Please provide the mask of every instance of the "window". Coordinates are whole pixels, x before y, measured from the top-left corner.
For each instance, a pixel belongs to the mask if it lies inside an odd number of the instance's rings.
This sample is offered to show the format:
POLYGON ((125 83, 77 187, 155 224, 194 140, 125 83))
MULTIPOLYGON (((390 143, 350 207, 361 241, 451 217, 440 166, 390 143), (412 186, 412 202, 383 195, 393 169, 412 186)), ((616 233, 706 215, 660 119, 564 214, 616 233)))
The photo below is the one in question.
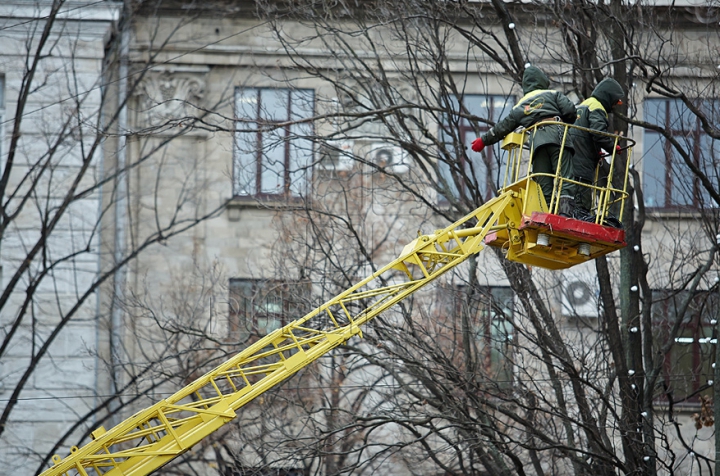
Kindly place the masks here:
MULTIPOLYGON (((462 175, 457 172, 453 172, 448 164, 444 162, 439 163, 440 177, 446 182, 451 194, 456 197, 468 194, 470 185, 478 190, 484 200, 494 197, 493 187, 500 188, 504 179, 504 171, 505 157, 499 143, 492 147, 487 147, 482 154, 472 152, 470 147, 477 134, 471 122, 465 116, 469 114, 495 122, 507 115, 514 104, 514 97, 494 95, 465 95, 461 99, 466 112, 461 107, 457 97, 451 97, 449 107, 452 112, 450 116, 445 118, 442 127, 441 138, 450 156, 457 160, 466 177, 470 177, 473 183, 469 185, 462 175)), ((485 132, 491 127, 486 124, 478 122, 479 132, 485 132)))
POLYGON ((310 123, 292 123, 312 117, 314 109, 314 90, 303 89, 237 88, 235 94, 236 127, 233 181, 233 195, 238 196, 246 196, 272 198, 300 197, 306 195, 313 154, 311 137, 312 127, 310 123))
MULTIPOLYGON (((704 188, 689 170, 684 160, 676 153, 671 144, 658 133, 646 130, 644 136, 643 173, 644 196, 645 206, 653 208, 679 208, 718 207, 710 199, 704 188)), ((657 99, 647 99, 645 103, 645 120, 665 128, 670 131, 672 135, 690 154, 696 166, 705 173, 717 189, 720 182, 720 142, 709 137, 702 130, 699 119, 679 100, 657 99)), ((711 118, 717 118, 720 101, 714 100, 699 101, 698 107, 711 118)))
MULTIPOLYGON (((674 403, 697 403, 700 396, 697 391, 713 378, 712 364, 715 356, 715 344, 712 340, 712 330, 711 319, 718 319, 718 297, 716 292, 700 292, 695 294, 684 316, 679 316, 680 307, 687 296, 688 292, 654 291, 655 298, 652 309, 655 339, 659 347, 669 340, 669 333, 677 319, 681 318, 681 326, 670 350, 664 357, 664 381, 674 403)), ((701 392, 712 397, 712 387, 701 392)), ((659 397, 665 401, 668 397, 664 394, 659 397)))
POLYGON ((482 287, 472 296, 468 296, 468 288, 463 286, 458 288, 440 288, 442 293, 452 300, 449 309, 452 319, 467 315, 475 333, 476 355, 477 367, 501 388, 509 386, 512 382, 512 360, 510 356, 510 347, 514 338, 512 322, 514 303, 514 295, 510 287, 482 287))
POLYGON ((250 336, 261 337, 303 316, 312 309, 309 302, 310 292, 310 282, 291 282, 276 280, 264 280, 235 278, 230 280, 229 286, 230 302, 230 334, 239 336, 242 341, 250 336))

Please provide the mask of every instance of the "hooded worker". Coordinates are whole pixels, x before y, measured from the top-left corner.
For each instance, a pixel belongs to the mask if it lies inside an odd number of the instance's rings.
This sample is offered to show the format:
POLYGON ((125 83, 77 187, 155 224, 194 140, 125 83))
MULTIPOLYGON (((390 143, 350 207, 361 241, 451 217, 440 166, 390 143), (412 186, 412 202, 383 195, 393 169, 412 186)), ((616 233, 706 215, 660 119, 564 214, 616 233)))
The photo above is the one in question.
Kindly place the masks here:
MULTIPOLYGON (((575 125, 604 133, 608 133, 608 115, 614 106, 621 104, 625 95, 621 85, 615 80, 611 78, 606 78, 597 85, 589 98, 582 102, 577 108, 577 114, 575 125)), ((573 161, 573 172, 577 181, 592 184, 595 178, 595 172, 602 155, 602 151, 611 152, 616 148, 615 140, 611 137, 573 128, 571 132, 575 149, 575 153, 573 161)), ((577 205, 586 211, 592 209, 592 189, 580 186, 576 195, 577 205)))
MULTIPOLYGON (((525 69, 522 80, 523 96, 507 115, 488 131, 472 143, 472 149, 476 152, 482 151, 485 146, 499 142, 509 133, 521 126, 526 128, 543 121, 561 121, 573 124, 576 114, 575 105, 561 92, 549 89, 550 81, 543 71, 532 65, 525 69)), ((534 173, 549 174, 535 178, 541 188, 547 205, 551 203, 554 179, 549 175, 555 175, 560 160, 560 175, 565 178, 572 178, 572 154, 573 146, 570 140, 566 140, 562 160, 560 156, 564 127, 555 123, 535 128, 530 138, 530 145, 533 151, 532 164, 534 173)), ((559 213, 568 216, 572 214, 573 207, 574 185, 563 183, 559 204, 559 213)))

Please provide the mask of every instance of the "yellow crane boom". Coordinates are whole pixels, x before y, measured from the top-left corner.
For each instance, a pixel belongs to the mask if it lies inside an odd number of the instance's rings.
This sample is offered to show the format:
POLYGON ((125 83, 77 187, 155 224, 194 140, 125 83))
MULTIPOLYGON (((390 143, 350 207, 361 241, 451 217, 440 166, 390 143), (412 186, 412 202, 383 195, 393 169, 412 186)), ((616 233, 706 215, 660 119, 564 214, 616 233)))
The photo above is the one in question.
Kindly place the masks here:
POLYGON ((136 476, 149 474, 181 454, 234 418, 237 410, 353 336, 362 335, 361 326, 484 248, 484 237, 495 228, 502 214, 509 221, 520 222, 520 195, 514 191, 506 191, 446 228, 431 235, 421 236, 406 245, 400 256, 373 274, 299 319, 269 334, 173 395, 134 415, 107 431, 102 427, 92 432, 93 440, 82 448, 73 447, 69 456, 63 459, 57 455, 53 457, 53 466, 41 476, 79 475, 136 476))
MULTIPOLYGON (((109 430, 101 427, 92 433, 93 441, 80 448, 74 447, 65 459, 55 454, 52 466, 40 476, 145 476, 183 453, 235 417, 235 411, 354 336, 362 336, 361 326, 489 245, 501 248, 509 260, 552 269, 566 268, 597 257, 625 246, 623 231, 601 225, 613 193, 621 205, 626 198, 627 162, 623 190, 597 185, 588 186, 599 196, 596 223, 588 223, 551 214, 538 185, 532 180, 531 161, 523 161, 524 134, 510 134, 503 147, 509 152, 507 184, 496 197, 444 229, 417 238, 405 246, 400 256, 373 274, 297 320, 269 334, 173 395, 137 413, 109 430), (526 176, 519 171, 523 163, 528 172, 526 176)), ((569 179, 559 178, 559 163, 556 183, 569 179)))

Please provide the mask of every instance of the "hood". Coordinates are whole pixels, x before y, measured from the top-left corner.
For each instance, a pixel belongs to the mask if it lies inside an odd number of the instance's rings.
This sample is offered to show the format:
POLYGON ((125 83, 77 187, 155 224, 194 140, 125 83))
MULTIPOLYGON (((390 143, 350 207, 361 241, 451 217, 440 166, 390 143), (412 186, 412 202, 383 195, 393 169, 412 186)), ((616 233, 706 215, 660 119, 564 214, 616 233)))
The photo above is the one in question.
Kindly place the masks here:
POLYGON ((620 99, 624 98, 624 93, 620 84, 615 80, 611 78, 606 78, 599 83, 592 92, 591 96, 597 99, 605 109, 605 111, 609 113, 611 109, 620 99))
POLYGON ((530 66, 525 69, 523 76, 522 83, 523 94, 527 94, 535 90, 542 89, 548 89, 550 82, 548 78, 542 70, 534 66, 530 66))

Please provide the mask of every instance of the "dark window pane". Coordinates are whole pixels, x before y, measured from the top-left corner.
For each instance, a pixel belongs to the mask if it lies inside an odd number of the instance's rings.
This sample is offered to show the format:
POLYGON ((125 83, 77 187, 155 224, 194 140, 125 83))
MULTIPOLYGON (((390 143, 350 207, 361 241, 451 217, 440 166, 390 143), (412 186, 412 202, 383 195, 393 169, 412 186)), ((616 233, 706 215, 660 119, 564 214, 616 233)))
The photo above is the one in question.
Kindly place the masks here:
POLYGON ((292 282, 273 280, 264 280, 233 278, 229 284, 230 318, 230 330, 242 339, 252 336, 263 336, 303 316, 310 308, 310 284, 306 282, 292 282))
POLYGON ((478 359, 483 365, 485 371, 490 379, 494 380, 500 387, 507 387, 512 381, 512 360, 509 355, 509 346, 513 339, 512 317, 513 311, 513 294, 511 289, 507 287, 487 287, 481 289, 479 293, 473 297, 472 306, 475 310, 475 320, 477 333, 478 359))
POLYGON ((506 287, 491 287, 492 304, 491 343, 491 373, 501 386, 508 386, 512 381, 512 359, 509 358, 509 346, 513 339, 513 329, 511 321, 513 310, 513 294, 511 289, 506 287))
MULTIPOLYGON (((481 373, 497 388, 508 388, 513 380, 512 368, 513 362, 510 351, 510 347, 514 339, 513 314, 514 295, 509 287, 481 287, 472 295, 468 294, 469 290, 466 286, 454 287, 439 286, 437 303, 444 319, 453 324, 455 349, 465 348, 456 344, 463 340, 461 321, 468 323, 474 336, 473 356, 477 366, 476 370, 481 373)), ((458 362, 467 363, 466 357, 462 357, 458 362)))
MULTIPOLYGON (((670 397, 677 403, 697 403, 700 395, 712 396, 712 388, 703 388, 712 377, 713 371, 711 366, 714 359, 715 345, 711 342, 712 332, 711 320, 718 317, 716 305, 718 299, 717 292, 699 292, 694 295, 685 313, 680 315, 685 300, 688 296, 687 292, 660 291, 654 291, 655 301, 652 306, 653 326, 653 334, 658 348, 668 342, 671 330, 679 318, 681 326, 676 336, 672 338, 670 351, 664 356, 664 380, 670 397)), ((662 400, 668 399, 668 395, 663 392, 662 400)))
POLYGON ((646 207, 663 207, 667 204, 665 203, 666 183, 666 159, 661 135, 645 131, 645 153, 643 156, 643 175, 644 179, 643 184, 644 199, 646 207))
POLYGON ((672 349, 670 357, 670 369, 666 380, 670 390, 676 399, 681 399, 693 392, 694 378, 696 371, 693 365, 694 355, 698 343, 694 337, 694 333, 692 329, 683 329, 679 336, 675 340, 675 344, 672 349))

